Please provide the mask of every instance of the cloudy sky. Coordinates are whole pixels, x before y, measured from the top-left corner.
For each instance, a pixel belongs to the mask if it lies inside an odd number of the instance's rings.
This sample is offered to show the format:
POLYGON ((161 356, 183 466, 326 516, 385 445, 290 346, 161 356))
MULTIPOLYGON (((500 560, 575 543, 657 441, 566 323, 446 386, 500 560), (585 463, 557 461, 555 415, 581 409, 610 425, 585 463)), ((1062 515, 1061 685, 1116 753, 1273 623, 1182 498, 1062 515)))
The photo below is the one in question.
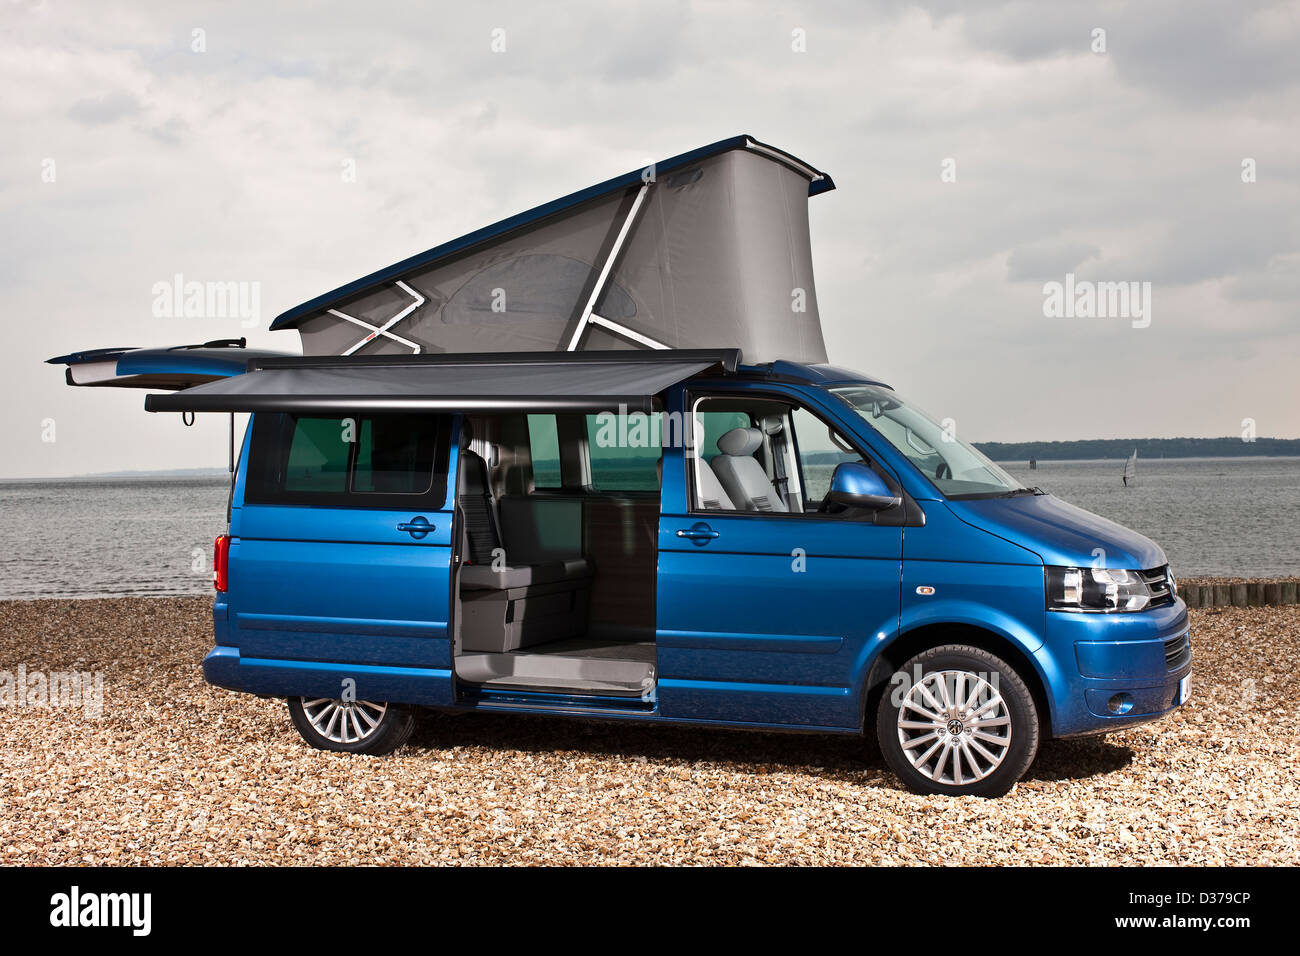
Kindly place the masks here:
POLYGON ((839 189, 810 200, 814 258, 826 342, 835 363, 876 373, 975 440, 1237 435, 1250 417, 1261 435, 1300 438, 1300 3, 1229 3, 863 3, 654 2, 615 11, 609 3, 78 3, 0 1, 0 307, 10 357, 0 378, 2 477, 224 465, 225 425, 215 416, 193 428, 144 412, 139 391, 69 389, 45 358, 83 347, 178 344, 247 334, 251 344, 296 351, 297 333, 264 331, 279 311, 387 264, 528 207, 661 158, 744 131, 831 172, 839 189), (233 319, 154 318, 152 287, 180 272, 187 280, 260 282, 260 318, 252 329, 233 319), (1077 278, 1152 284, 1149 326, 1119 318, 1056 319, 1044 315, 1044 283, 1077 278))

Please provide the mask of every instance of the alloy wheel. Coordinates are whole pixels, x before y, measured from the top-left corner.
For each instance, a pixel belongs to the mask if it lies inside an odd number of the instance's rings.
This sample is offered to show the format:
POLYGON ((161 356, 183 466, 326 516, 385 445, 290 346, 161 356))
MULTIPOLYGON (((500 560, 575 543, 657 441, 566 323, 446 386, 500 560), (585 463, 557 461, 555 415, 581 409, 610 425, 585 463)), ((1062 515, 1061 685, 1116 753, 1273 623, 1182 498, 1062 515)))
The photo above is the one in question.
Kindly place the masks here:
POLYGON ((913 768, 933 782, 946 785, 961 786, 984 780, 1001 765, 1009 752, 1012 733, 1011 716, 1005 701, 994 684, 981 674, 960 670, 944 670, 927 673, 907 692, 898 710, 897 733, 902 752, 913 768))

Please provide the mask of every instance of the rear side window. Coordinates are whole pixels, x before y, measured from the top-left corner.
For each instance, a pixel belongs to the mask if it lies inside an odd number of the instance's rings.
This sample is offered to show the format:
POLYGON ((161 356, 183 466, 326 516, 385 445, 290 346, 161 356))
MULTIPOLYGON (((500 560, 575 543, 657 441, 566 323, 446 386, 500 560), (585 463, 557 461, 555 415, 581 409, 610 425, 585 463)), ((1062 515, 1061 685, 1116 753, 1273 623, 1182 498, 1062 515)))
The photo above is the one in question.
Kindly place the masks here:
POLYGON ((312 418, 300 418, 291 432, 283 476, 283 488, 287 491, 342 493, 347 491, 349 462, 351 451, 350 443, 342 436, 343 429, 339 420, 312 418))
POLYGON ((351 507, 440 508, 446 500, 450 424, 445 416, 397 414, 320 417, 262 413, 255 416, 245 498, 250 503, 327 505, 351 507))
POLYGON ((659 462, 662 455, 661 436, 661 412, 649 414, 634 412, 622 415, 607 413, 587 416, 588 444, 592 488, 601 492, 657 492, 659 488, 659 462))
POLYGON ((534 486, 538 489, 558 489, 562 486, 560 454, 557 423, 555 414, 529 414, 527 418, 534 486))

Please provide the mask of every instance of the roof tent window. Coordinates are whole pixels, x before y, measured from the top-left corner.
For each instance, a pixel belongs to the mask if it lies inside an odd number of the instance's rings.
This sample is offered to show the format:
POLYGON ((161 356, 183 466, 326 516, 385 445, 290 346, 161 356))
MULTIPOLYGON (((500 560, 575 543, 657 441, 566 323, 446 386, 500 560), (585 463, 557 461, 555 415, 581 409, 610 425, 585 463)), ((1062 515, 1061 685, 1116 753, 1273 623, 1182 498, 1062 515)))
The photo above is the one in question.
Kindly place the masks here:
POLYGON ((448 425, 445 415, 391 414, 326 417, 263 413, 254 417, 246 500, 255 504, 296 504, 363 507, 441 507, 445 500, 448 468, 448 425))
MULTIPOLYGON (((469 279, 448 301, 442 310, 442 321, 449 326, 526 319, 567 321, 573 317, 592 278, 592 265, 574 258, 551 254, 530 254, 517 256, 488 266, 469 279)), ((611 282, 598 303, 598 312, 608 319, 627 319, 636 315, 636 306, 626 290, 611 282)))

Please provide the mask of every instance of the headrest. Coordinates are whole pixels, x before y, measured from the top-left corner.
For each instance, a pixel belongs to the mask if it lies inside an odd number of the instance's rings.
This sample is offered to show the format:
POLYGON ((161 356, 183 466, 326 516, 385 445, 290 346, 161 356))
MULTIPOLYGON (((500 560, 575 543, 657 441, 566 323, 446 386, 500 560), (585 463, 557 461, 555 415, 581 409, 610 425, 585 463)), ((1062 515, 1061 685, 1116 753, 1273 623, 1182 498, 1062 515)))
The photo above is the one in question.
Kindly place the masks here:
POLYGON ((717 444, 719 451, 726 455, 743 457, 752 455, 760 446, 762 442, 762 434, 758 428, 739 427, 731 430, 719 437, 717 444))

